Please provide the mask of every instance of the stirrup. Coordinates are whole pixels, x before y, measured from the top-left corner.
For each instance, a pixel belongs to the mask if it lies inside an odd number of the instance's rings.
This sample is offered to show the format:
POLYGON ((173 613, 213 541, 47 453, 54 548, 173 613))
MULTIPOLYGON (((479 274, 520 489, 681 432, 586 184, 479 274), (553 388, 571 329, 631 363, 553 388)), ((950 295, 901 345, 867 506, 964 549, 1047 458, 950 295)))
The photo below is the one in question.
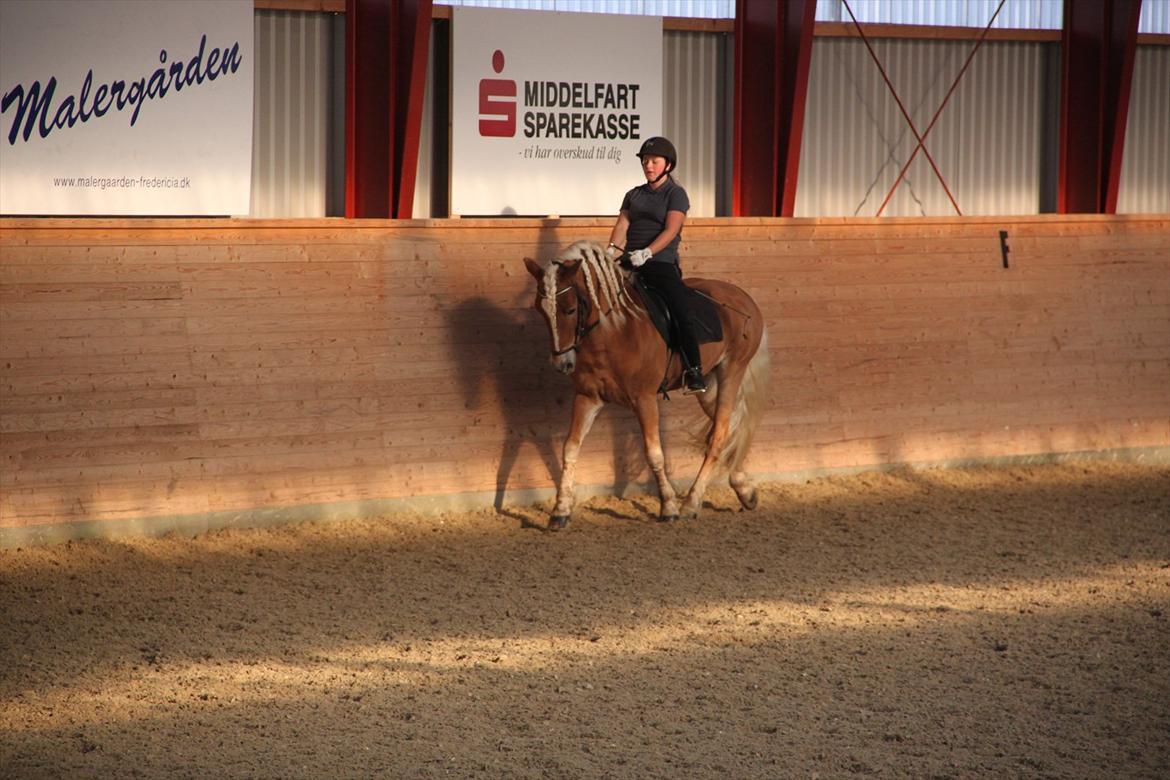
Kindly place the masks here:
POLYGON ((699 369, 692 368, 685 371, 683 376, 685 389, 687 393, 705 393, 708 389, 702 373, 699 369))

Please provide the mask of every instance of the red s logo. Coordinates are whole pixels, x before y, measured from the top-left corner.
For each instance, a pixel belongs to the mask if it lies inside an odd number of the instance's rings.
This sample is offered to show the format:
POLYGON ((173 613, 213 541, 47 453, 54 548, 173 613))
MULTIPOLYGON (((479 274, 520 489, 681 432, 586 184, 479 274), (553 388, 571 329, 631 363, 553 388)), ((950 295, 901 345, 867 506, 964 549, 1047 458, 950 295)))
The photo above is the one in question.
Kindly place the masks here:
MULTIPOLYGON (((480 113, 479 126, 480 135, 491 137, 514 137, 516 130, 516 101, 517 91, 515 81, 504 79, 482 79, 479 84, 479 109, 480 113)), ((494 71, 498 74, 504 69, 504 55, 499 49, 493 53, 492 63, 494 71)))

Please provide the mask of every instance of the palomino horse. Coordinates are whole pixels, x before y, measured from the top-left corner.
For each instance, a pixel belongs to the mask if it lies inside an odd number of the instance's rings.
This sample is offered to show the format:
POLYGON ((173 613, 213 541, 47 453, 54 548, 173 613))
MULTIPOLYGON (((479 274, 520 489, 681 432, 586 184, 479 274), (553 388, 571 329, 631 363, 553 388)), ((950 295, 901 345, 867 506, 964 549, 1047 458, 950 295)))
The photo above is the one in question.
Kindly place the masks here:
POLYGON ((638 417, 644 439, 645 453, 660 490, 660 520, 697 517, 707 485, 717 469, 727 468, 730 483, 744 508, 754 510, 758 500, 756 488, 741 467, 764 408, 769 380, 769 361, 763 317, 756 303, 740 288, 721 281, 688 278, 687 284, 715 300, 724 338, 700 346, 709 389, 697 397, 710 420, 705 457, 693 485, 681 505, 666 472, 660 438, 657 396, 660 386, 671 391, 681 385, 681 368, 652 323, 641 295, 627 275, 595 242, 578 241, 545 266, 525 257, 526 266, 538 283, 534 307, 546 319, 552 342, 552 363, 560 372, 572 375, 575 392, 570 428, 563 450, 563 468, 548 528, 558 530, 567 525, 573 509, 575 469, 580 447, 598 412, 607 401, 631 408, 638 417))

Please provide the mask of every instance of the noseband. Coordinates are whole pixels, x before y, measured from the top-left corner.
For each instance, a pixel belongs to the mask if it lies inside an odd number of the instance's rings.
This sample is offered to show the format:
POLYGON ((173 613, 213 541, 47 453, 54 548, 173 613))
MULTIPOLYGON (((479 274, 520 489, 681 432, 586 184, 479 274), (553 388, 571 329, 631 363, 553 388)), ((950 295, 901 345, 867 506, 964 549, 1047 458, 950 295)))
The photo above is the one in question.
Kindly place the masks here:
MULTIPOLYGON (((579 289, 574 284, 562 289, 555 294, 554 299, 571 290, 575 293, 577 300, 576 314, 577 318, 573 344, 564 349, 550 352, 554 358, 577 349, 585 337, 600 324, 600 318, 591 324, 586 324, 590 310, 588 299, 582 295, 579 289)), ((552 327, 556 328, 555 320, 552 327)))

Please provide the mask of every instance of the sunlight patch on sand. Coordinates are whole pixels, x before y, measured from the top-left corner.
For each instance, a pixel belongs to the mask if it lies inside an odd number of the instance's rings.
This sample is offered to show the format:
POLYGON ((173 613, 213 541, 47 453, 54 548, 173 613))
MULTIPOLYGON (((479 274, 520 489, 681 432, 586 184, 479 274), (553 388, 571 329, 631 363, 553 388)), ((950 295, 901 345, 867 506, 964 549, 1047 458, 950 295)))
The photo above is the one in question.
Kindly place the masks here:
POLYGON ((164 662, 144 670, 140 658, 104 676, 88 675, 47 691, 25 690, 0 703, 0 729, 32 733, 71 724, 117 723, 194 711, 209 712, 244 705, 331 697, 358 701, 368 692, 397 688, 442 687, 461 675, 522 675, 536 673, 554 678, 566 668, 634 662, 650 664, 659 653, 701 655, 729 647, 777 645, 814 635, 854 632, 920 632, 931 635, 969 631, 985 620, 1021 619, 1081 611, 1098 612, 1170 605, 1170 571, 1157 561, 1129 561, 1090 571, 1079 577, 1020 580, 965 586, 930 584, 841 590, 802 600, 781 599, 725 602, 629 615, 629 619, 574 630, 507 636, 396 636, 392 641, 321 648, 298 660, 164 662), (608 640, 620 637, 619 650, 608 640))

